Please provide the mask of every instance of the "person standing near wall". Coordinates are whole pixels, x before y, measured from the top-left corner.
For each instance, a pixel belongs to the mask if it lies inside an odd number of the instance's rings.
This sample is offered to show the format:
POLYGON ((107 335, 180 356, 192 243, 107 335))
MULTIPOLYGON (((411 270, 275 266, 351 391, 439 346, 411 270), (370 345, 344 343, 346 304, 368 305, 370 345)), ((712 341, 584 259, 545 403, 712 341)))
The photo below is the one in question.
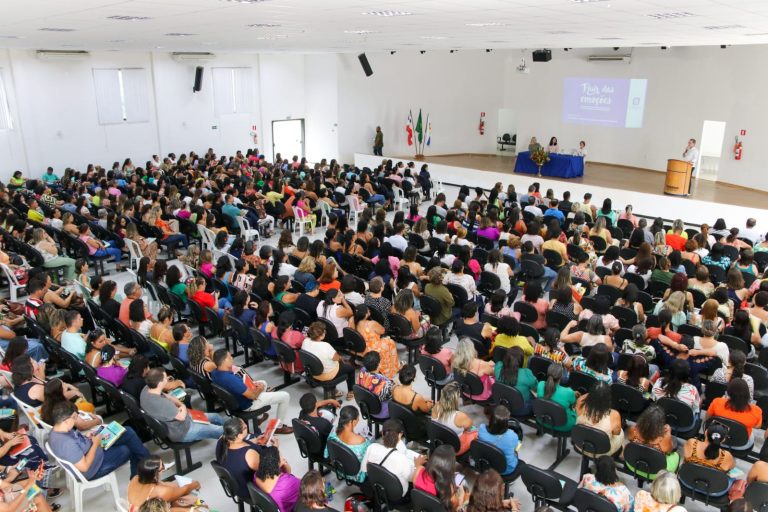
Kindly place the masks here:
POLYGON ((377 126, 376 129, 375 137, 374 141, 373 150, 374 155, 381 156, 383 155, 383 133, 380 126, 377 126))

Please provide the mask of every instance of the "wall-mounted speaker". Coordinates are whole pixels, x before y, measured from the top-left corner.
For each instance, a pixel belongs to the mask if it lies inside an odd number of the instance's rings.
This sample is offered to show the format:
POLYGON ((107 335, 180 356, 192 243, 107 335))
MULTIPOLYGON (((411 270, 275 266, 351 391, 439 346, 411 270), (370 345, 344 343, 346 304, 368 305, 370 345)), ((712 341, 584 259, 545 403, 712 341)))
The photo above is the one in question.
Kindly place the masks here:
POLYGON ((550 61, 552 57, 550 49, 542 49, 533 51, 532 56, 532 60, 535 62, 546 62, 550 61))
POLYGON ((202 87, 202 83, 204 68, 201 66, 197 66, 195 72, 195 78, 193 88, 193 92, 199 92, 202 87))
POLYGON ((363 69, 367 77, 370 77, 373 73, 372 69, 366 56, 364 53, 358 54, 358 58, 363 69))

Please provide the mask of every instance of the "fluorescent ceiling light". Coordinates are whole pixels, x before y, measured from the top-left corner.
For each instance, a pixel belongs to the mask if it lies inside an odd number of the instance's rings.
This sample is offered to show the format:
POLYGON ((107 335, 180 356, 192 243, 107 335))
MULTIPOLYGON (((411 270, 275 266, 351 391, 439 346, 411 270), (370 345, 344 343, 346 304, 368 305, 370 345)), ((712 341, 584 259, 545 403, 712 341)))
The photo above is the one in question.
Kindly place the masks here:
POLYGON ((466 23, 465 26, 472 27, 500 27, 509 26, 509 24, 508 23, 498 22, 483 22, 481 23, 466 23))
POLYGON ((730 29, 747 28, 741 25, 733 24, 735 25, 725 25, 707 26, 703 27, 704 29, 709 30, 725 30, 730 29))
POLYGON ((374 31, 366 30, 344 30, 345 35, 346 34, 365 35, 374 33, 374 31))
POLYGON ((107 19, 110 19, 124 21, 136 21, 147 20, 152 19, 152 18, 144 16, 136 16, 118 15, 114 15, 112 16, 108 16, 107 19))
POLYGON ((363 15, 378 16, 384 17, 407 16, 411 15, 414 13, 404 11, 390 10, 385 10, 381 11, 372 11, 360 13, 363 15))
POLYGON ((650 14, 646 15, 649 17, 660 20, 665 19, 672 19, 690 17, 696 16, 696 14, 684 11, 678 12, 666 12, 650 14))
POLYGON ((185 37, 194 36, 198 34, 189 33, 173 32, 172 33, 168 33, 164 34, 167 36, 174 37, 185 37))
POLYGON ((60 32, 74 32, 75 30, 76 29, 66 28, 46 27, 38 29, 39 31, 60 32))
POLYGON ((255 23, 253 24, 246 25, 249 27, 254 28, 272 28, 281 27, 281 25, 280 24, 272 23, 255 23))
POLYGON ((444 40, 449 38, 446 36, 432 36, 426 35, 428 36, 420 36, 420 39, 433 40, 444 40))

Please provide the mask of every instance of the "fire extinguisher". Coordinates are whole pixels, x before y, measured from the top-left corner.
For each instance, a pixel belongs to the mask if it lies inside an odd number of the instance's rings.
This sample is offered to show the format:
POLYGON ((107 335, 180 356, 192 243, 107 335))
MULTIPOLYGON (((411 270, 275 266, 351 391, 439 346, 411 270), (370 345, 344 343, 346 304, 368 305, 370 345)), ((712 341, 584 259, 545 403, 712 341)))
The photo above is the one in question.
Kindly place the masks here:
POLYGON ((479 127, 479 131, 480 135, 484 135, 485 123, 484 119, 485 115, 485 112, 481 112, 480 116, 479 127))
POLYGON ((740 141, 737 136, 736 141, 733 151, 734 151, 734 159, 737 160, 741 160, 742 156, 743 146, 741 141, 740 141))

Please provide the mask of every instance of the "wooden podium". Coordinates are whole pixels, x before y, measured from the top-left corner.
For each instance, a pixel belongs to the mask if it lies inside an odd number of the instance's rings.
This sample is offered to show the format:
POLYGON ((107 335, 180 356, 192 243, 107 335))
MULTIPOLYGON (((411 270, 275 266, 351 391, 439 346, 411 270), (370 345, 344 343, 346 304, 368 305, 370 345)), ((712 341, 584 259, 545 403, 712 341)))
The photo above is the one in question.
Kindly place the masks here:
POLYGON ((664 192, 666 195, 683 196, 689 196, 692 171, 692 164, 685 161, 674 159, 669 159, 668 161, 664 192))

